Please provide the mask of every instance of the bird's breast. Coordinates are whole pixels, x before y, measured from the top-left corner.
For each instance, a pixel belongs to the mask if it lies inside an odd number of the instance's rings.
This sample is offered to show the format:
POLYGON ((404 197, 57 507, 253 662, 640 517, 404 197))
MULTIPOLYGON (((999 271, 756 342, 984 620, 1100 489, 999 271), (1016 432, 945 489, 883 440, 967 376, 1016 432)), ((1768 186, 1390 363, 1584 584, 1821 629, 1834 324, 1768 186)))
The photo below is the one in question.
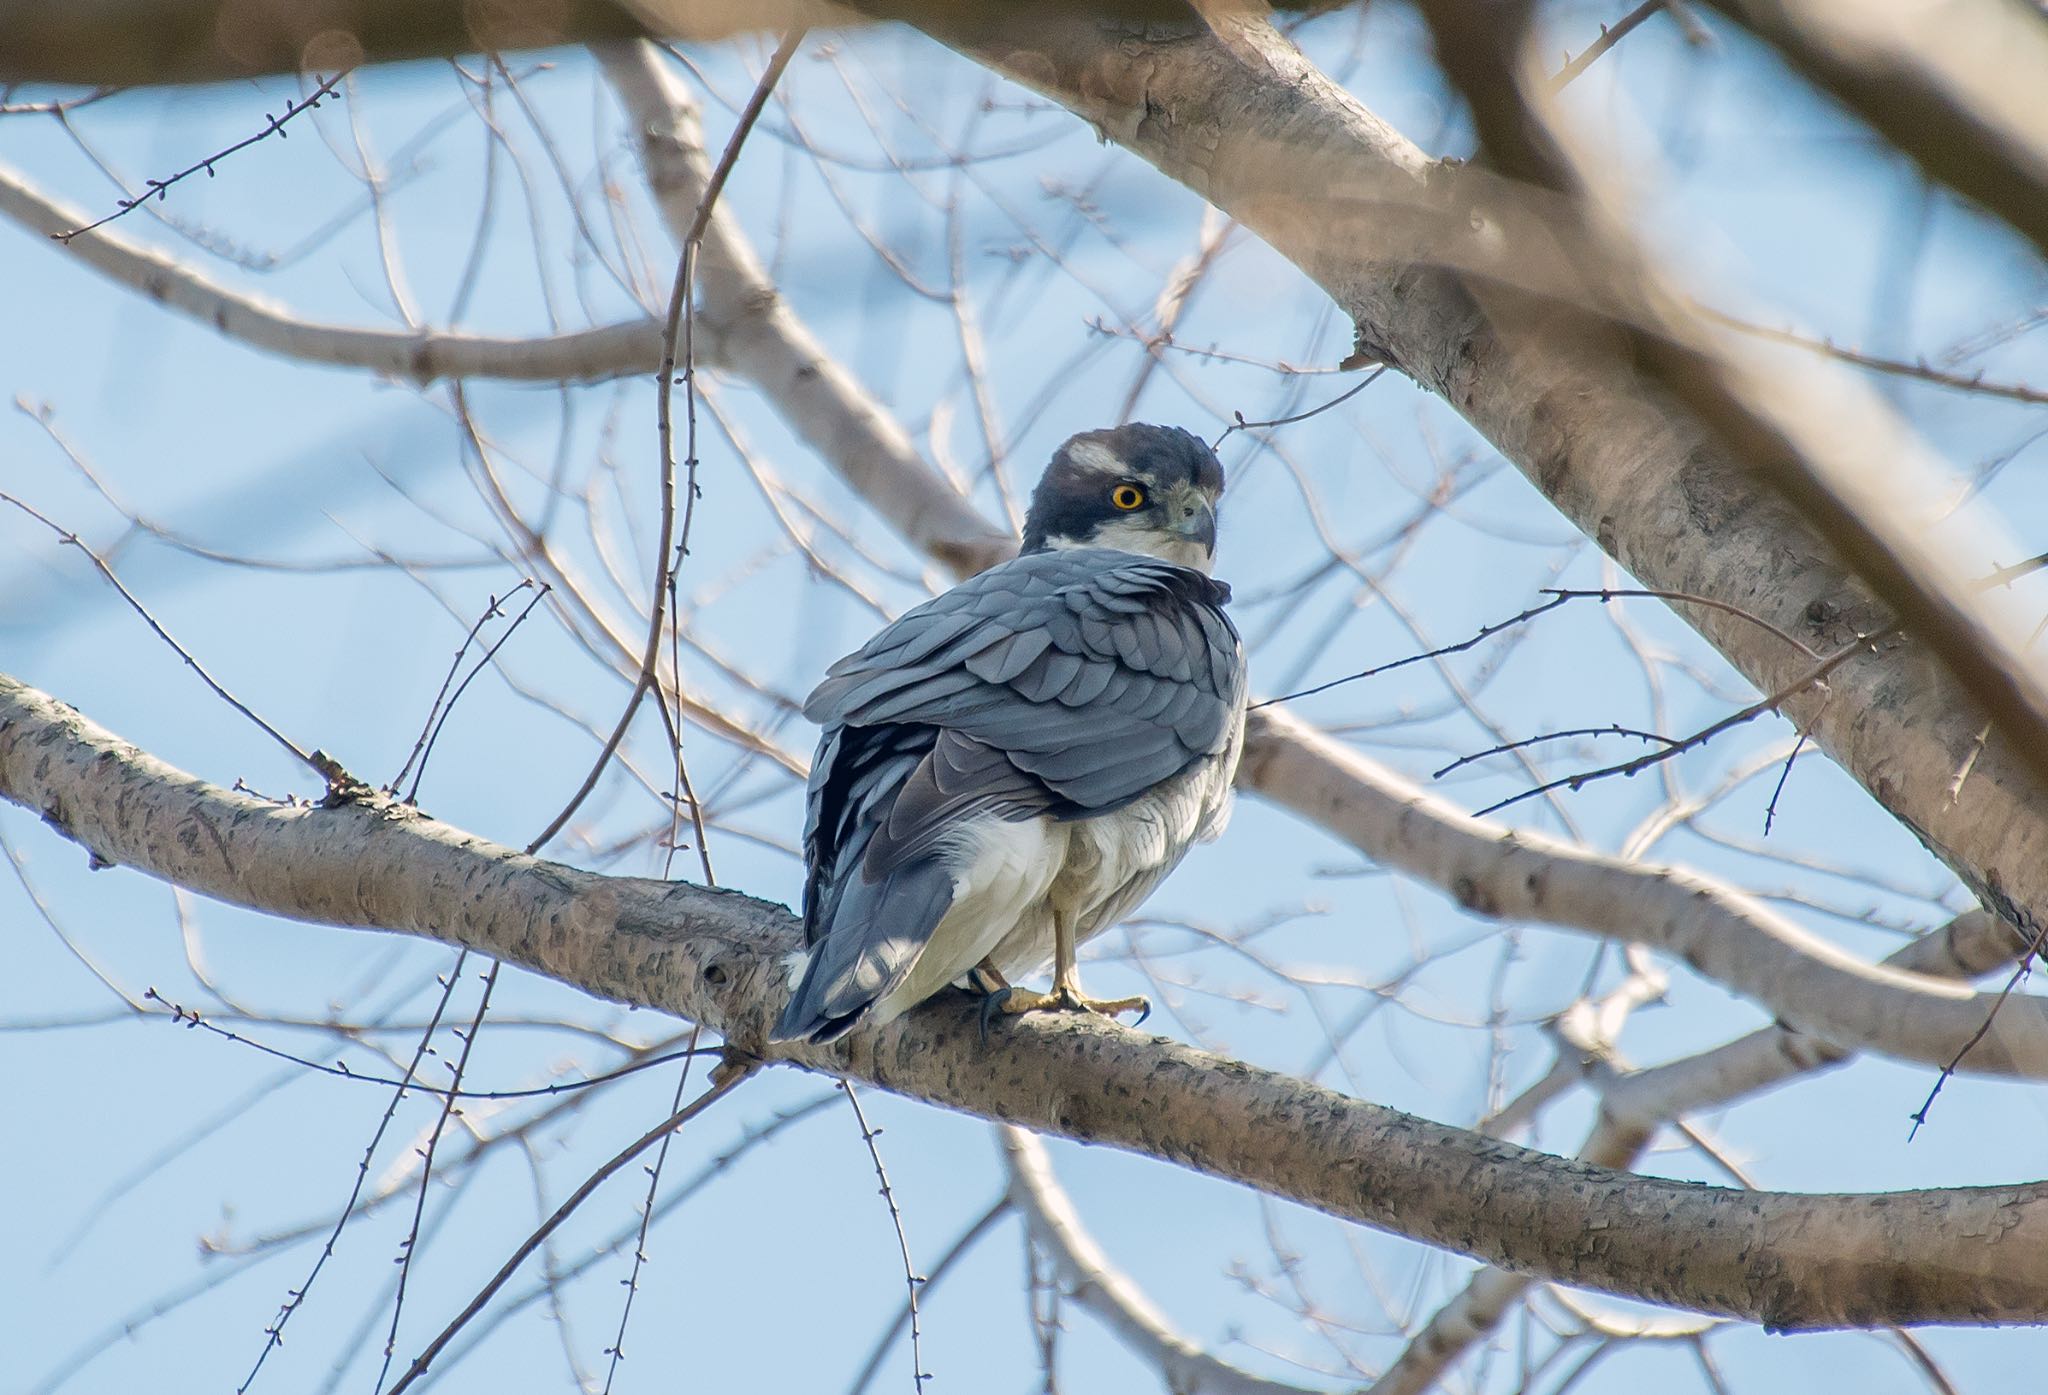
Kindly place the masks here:
POLYGON ((1049 898, 1076 928, 1077 938, 1087 938, 1109 927, 1136 908, 1195 843, 1217 835, 1228 815, 1235 749, 1203 759, 1122 809, 1101 817, 1074 821, 1064 865, 1052 885, 1049 898))

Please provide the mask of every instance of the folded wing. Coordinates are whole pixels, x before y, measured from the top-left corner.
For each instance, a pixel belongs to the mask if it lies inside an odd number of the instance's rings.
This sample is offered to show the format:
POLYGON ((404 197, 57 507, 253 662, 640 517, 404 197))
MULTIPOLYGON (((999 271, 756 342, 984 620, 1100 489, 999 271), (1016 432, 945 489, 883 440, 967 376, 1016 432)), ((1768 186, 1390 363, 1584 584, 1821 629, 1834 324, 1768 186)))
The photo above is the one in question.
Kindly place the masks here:
POLYGON ((906 614, 831 668, 804 710, 825 729, 811 777, 806 832, 805 924, 813 953, 775 1036, 829 1039, 853 1028, 870 1005, 904 980, 942 922, 974 840, 963 835, 975 819, 1088 818, 1112 813, 1226 745, 1246 684, 1241 644, 1222 608, 1229 589, 1192 569, 1105 548, 1034 553, 999 565, 906 614))

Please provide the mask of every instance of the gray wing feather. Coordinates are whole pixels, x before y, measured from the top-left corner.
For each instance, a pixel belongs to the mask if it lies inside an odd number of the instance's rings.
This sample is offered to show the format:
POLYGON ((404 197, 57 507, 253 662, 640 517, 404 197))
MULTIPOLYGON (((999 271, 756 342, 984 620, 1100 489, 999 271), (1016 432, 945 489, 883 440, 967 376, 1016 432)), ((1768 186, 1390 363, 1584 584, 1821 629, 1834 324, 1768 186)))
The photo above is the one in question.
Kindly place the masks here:
POLYGON ((1036 703, 1059 702, 1068 706, 1074 705, 1064 695, 1081 674, 1085 666, 1083 659, 1073 653, 1056 652, 1043 655, 1026 670, 1011 681, 1011 686, 1026 700, 1036 703))
POLYGON ((1083 707, 1093 702, 1103 694, 1116 674, 1115 668, 1107 663, 1082 661, 1083 667, 1059 698, 1063 705, 1071 707, 1083 707))
POLYGON ((1197 759, 1223 750, 1246 685, 1241 645, 1221 606, 1228 589, 1198 573, 1150 558, 1104 549, 1078 549, 1022 556, 983 573, 904 616, 834 668, 806 703, 806 715, 824 724, 920 723, 962 732, 1045 780, 1068 818, 1109 812, 1197 759), (1109 747, 1129 743, 1133 757, 1089 772, 1062 758, 1081 742, 1109 747))
POLYGON ((855 653, 833 664, 803 710, 825 729, 812 774, 806 833, 806 932, 814 953, 774 1035, 828 1040, 853 1028, 872 1003, 902 982, 952 902, 954 832, 968 817, 1089 817, 1108 814, 1227 745, 1245 694, 1245 667, 1239 637, 1221 608, 1229 589, 1192 570, 1104 548, 1025 555, 990 569, 902 616, 855 653))

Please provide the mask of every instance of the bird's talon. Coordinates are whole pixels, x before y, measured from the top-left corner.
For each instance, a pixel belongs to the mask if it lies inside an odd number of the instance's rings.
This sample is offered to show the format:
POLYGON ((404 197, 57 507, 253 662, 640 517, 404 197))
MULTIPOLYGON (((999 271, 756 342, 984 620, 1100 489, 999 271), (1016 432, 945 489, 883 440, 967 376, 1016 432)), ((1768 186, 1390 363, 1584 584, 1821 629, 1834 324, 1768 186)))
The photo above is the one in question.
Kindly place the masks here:
POLYGON ((1075 1009, 1113 1018, 1125 1012, 1138 1012, 1137 1022, 1142 1022, 1150 1011, 1149 1000, 1141 996, 1109 1000, 1093 999, 1070 992, 1067 1005, 1075 1009))
POLYGON ((1070 1011, 1112 1017, 1125 1012, 1138 1012, 1137 1022, 1141 1024, 1150 1013, 1150 1002, 1143 997, 1103 1000, 1087 998, 1069 985, 1056 984, 1050 993, 1010 986, 984 996, 980 1012, 982 1039, 986 1041, 989 1022, 996 1016, 1013 1016, 1042 1011, 1070 1011))
POLYGON ((1124 1012, 1133 1011, 1140 1013, 1139 1022, 1150 1013, 1149 1000, 1138 996, 1107 1000, 1087 997, 1069 984, 1056 984, 1051 994, 1045 995, 1049 1005, 1063 1010, 1084 1012, 1113 1018, 1124 1012))
POLYGON ((978 1015, 979 1035, 981 1043, 985 1045, 988 1039, 990 1023, 995 1017, 1003 1012, 1002 1003, 1012 990, 1006 989, 989 992, 982 994, 978 1015))
POLYGON ((1017 1015, 1055 1008, 1062 1006, 1056 994, 1041 993, 1034 990, 1015 987, 1010 987, 993 996, 991 1001, 996 1004, 996 1011, 1004 1015, 1017 1015))

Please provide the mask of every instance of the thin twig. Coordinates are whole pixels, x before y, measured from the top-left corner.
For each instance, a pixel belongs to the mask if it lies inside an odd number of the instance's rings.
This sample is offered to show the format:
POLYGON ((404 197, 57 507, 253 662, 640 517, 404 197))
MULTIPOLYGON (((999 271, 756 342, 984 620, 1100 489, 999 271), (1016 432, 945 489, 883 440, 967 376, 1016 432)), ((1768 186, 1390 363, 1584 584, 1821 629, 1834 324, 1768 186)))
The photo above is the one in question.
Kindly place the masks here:
POLYGON ((213 692, 301 762, 332 783, 331 765, 324 765, 239 700, 214 678, 193 654, 174 639, 149 610, 125 585, 107 563, 74 532, 66 529, 24 501, 0 490, 0 501, 12 505, 56 534, 61 544, 78 548, 160 639, 170 646, 213 692))
POLYGON ((1676 740, 1655 732, 1623 727, 1616 723, 1601 727, 1570 728, 1541 734, 1500 744, 1485 750, 1461 756, 1432 772, 1432 779, 1439 779, 1464 766, 1496 755, 1546 742, 1582 737, 1617 736, 1670 745, 1676 740))
MULTIPOLYGON (((682 801, 687 800, 705 886, 717 885, 708 845, 708 837, 702 802, 698 797, 688 771, 683 749, 680 692, 676 711, 671 714, 664 701, 662 709, 666 731, 673 752, 676 789, 671 805, 671 822, 663 869, 664 878, 671 877, 674 855, 679 838, 682 801)), ((680 604, 675 576, 676 569, 672 567, 669 578, 671 671, 680 676, 680 604)), ((678 550, 678 562, 686 549, 690 510, 686 504, 684 530, 685 540, 678 550)), ((693 497, 695 453, 693 440, 691 454, 693 497)))
MULTIPOLYGON (((559 831, 588 797, 622 742, 644 696, 656 681, 671 567, 670 550, 676 540, 677 520, 671 403, 684 317, 690 303, 699 249, 715 203, 772 89, 794 55, 807 30, 800 27, 787 34, 773 54, 708 181, 684 243, 665 318, 657 398, 660 457, 661 518, 648 635, 635 685, 617 724, 576 794, 526 850, 535 853, 559 831)), ((694 377, 694 364, 686 362, 685 369, 694 377)), ((689 412, 694 425, 694 391, 689 412)))
MULTIPOLYGON (((552 583, 541 582, 527 603, 483 654, 475 665, 456 688, 436 722, 420 756, 418 770, 405 797, 407 803, 416 803, 426 767, 440 735, 461 697, 478 675, 493 664, 498 653, 552 590, 552 583)), ((530 579, 521 585, 532 584, 530 579)))
POLYGON ((399 1395, 411 1386, 456 1335, 474 1318, 534 1251, 551 1236, 598 1187, 645 1150, 683 1126, 757 1069, 760 1063, 740 1060, 732 1072, 715 1081, 704 1093, 627 1146, 592 1173, 549 1218, 536 1227, 456 1317, 419 1354, 405 1373, 384 1394, 399 1395))
POLYGON ((1611 26, 1601 25, 1601 35, 1575 58, 1570 58, 1549 81, 1548 90, 1553 95, 1562 90, 1636 28, 1666 6, 1668 0, 1646 0, 1611 26))
MULTIPOLYGON (((1006 1191, 963 1231, 933 1265, 919 1287, 926 1295, 935 1290, 955 1263, 965 1256, 998 1222, 1013 1210, 1013 1202, 1006 1191)), ((910 1307, 907 1303, 898 1309, 890 1324, 879 1334, 866 1362, 848 1389, 848 1395, 863 1395, 872 1382, 895 1339, 910 1320, 910 1307)))
POLYGON ((508 1100, 544 1097, 595 1087, 641 1071, 697 1055, 720 1054, 723 1048, 709 1047, 673 1051, 646 1058, 594 1076, 540 1086, 505 1090, 465 1090, 434 1086, 415 1080, 403 1080, 357 1072, 339 1061, 331 1065, 282 1050, 216 1024, 197 1011, 165 998, 153 987, 146 990, 143 999, 160 1003, 171 1011, 171 1021, 190 1029, 198 1029, 285 1062, 320 1073, 353 1082, 406 1089, 436 1097, 484 1100, 508 1100))
POLYGON ((502 617, 502 604, 513 596, 534 585, 533 578, 523 579, 502 597, 492 593, 487 599, 487 605, 467 632, 453 659, 426 717, 420 733, 399 772, 384 787, 387 792, 395 794, 425 750, 435 729, 436 720, 460 670, 462 661, 486 624, 492 619, 502 617))
POLYGON ((1595 599, 1605 603, 1624 598, 1647 598, 1698 605, 1717 610, 1756 625, 1789 644, 1811 659, 1820 660, 1821 655, 1776 625, 1733 604, 1693 593, 1645 588, 1604 588, 1598 589, 1542 588, 1540 593, 1553 598, 1501 621, 1489 623, 1465 640, 1412 655, 1306 688, 1250 704, 1250 710, 1300 699, 1421 662, 1438 659, 1474 648, 1495 634, 1532 621, 1574 600, 1595 599))
POLYGON ((921 1394, 925 1381, 932 1378, 923 1368, 918 1297, 919 1289, 928 1280, 916 1273, 911 1257, 905 1226, 877 1144, 880 1130, 871 1128, 850 1081, 842 1077, 838 1083, 854 1113, 870 1155, 878 1179, 880 1195, 884 1198, 898 1242, 907 1295, 906 1308, 909 1325, 914 1389, 921 1394))
POLYGON ((1982 372, 1967 374, 1937 368, 1923 360, 1906 361, 1874 355, 1837 345, 1829 339, 1817 338, 1750 322, 1703 305, 1694 306, 1702 316, 1746 334, 1796 348, 1874 372, 1911 379, 1951 390, 1987 396, 2032 405, 2048 405, 2048 391, 2023 384, 1987 381, 1982 372))
POLYGON ((2001 567, 1976 583, 1976 590, 1986 590, 2009 585, 2012 581, 2048 568, 2048 552, 2008 566, 2001 567))
MULTIPOLYGON (((603 1390, 605 1395, 610 1395, 619 1363, 623 1358, 623 1343, 635 1297, 638 1293, 640 1272, 646 1262, 647 1237, 654 1213, 661 1174, 674 1133, 664 1134, 654 1165, 648 1169, 649 1182, 634 1246, 631 1269, 625 1282, 626 1294, 613 1343, 605 1350, 609 1360, 603 1390)), ((689 1050, 679 1077, 672 1105, 672 1113, 681 1109, 683 1096, 689 1081, 692 1060, 701 1032, 701 1025, 692 1025, 689 1050)))
POLYGON ((1237 431, 1281 426, 1303 421, 1335 408, 1362 392, 1385 373, 1386 365, 1380 364, 1360 382, 1331 400, 1299 413, 1275 419, 1259 421, 1247 421, 1241 412, 1233 412, 1234 422, 1210 445, 1212 452, 1237 431))
POLYGON ((1794 764, 1810 739, 1814 720, 1809 720, 1799 731, 1793 747, 1783 764, 1764 812, 1763 827, 1763 837, 1769 837, 1773 827, 1780 798, 1785 789, 1794 764))
MULTIPOLYGON (((414 1211, 397 1258, 399 1270, 382 1362, 374 1388, 381 1388, 394 1354, 415 1251, 418 1246, 427 1198, 432 1184, 435 1154, 456 1107, 456 1096, 452 1092, 443 1098, 441 1110, 420 1154, 422 1161, 414 1211)), ((484 986, 468 1032, 461 1035, 463 1045, 453 1070, 452 1089, 459 1089, 501 972, 502 962, 494 960, 484 976, 484 986)))
POLYGON ((1179 343, 1169 334, 1148 334, 1135 328, 1116 326, 1099 315, 1083 319, 1084 327, 1101 337, 1129 340, 1141 346, 1150 354, 1156 351, 1169 350, 1206 361, 1236 364, 1262 369, 1280 376, 1331 376, 1356 370, 1335 366, 1302 366, 1283 360, 1269 360, 1225 350, 1216 345, 1198 346, 1179 343))
POLYGON ((1661 749, 1635 759, 1543 783, 1475 811, 1473 817, 1483 817, 1533 797, 1561 788, 1576 792, 1591 782, 1614 776, 1627 777, 1706 743, 1719 734, 1774 710, 1799 693, 1825 680, 1832 672, 1892 630, 1861 635, 1779 690, 1661 749))
POLYGON ((147 177, 148 192, 133 198, 121 198, 116 211, 84 226, 49 235, 54 239, 67 244, 76 237, 123 217, 153 197, 163 200, 172 186, 203 170, 210 177, 214 176, 216 163, 275 134, 280 140, 287 139, 286 124, 305 111, 317 107, 353 69, 345 69, 323 82, 303 101, 287 100, 283 116, 266 114, 266 125, 256 133, 233 144, 162 180, 147 177))
POLYGON ((265 1330, 265 1344, 236 1391, 236 1395, 246 1395, 271 1352, 281 1345, 284 1327, 304 1302, 353 1214, 367 1178, 370 1164, 429 1048, 465 966, 469 950, 459 950, 433 1013, 414 1050, 401 1081, 397 1085, 359 1162, 353 1187, 309 1273, 297 1288, 289 1290, 278 1315, 265 1330))
POLYGON ((2034 961, 2048 941, 2048 921, 2044 921, 1987 1013, 1984 1021, 1941 1070, 1921 1106, 1909 1116, 1912 1122, 1907 1141, 1912 1141, 1928 1118, 1936 1098, 1971 1050, 1988 1034, 1998 1013, 2022 979, 2029 974, 2034 961))

